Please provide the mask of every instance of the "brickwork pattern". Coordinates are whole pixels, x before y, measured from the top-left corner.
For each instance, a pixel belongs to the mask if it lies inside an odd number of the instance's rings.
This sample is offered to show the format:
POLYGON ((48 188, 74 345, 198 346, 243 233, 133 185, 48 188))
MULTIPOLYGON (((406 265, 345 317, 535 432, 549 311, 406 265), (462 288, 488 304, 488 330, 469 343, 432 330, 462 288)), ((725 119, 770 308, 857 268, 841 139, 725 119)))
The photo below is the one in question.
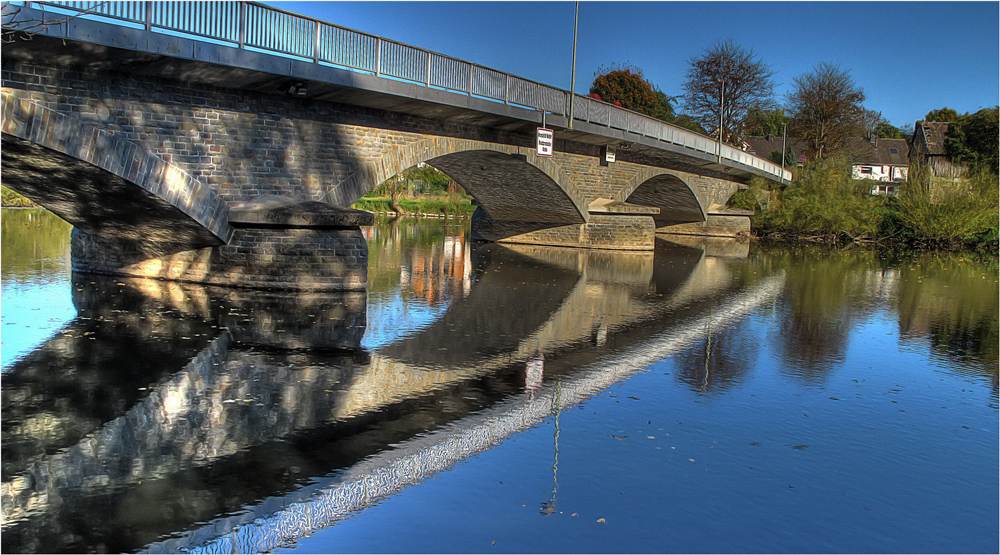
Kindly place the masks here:
MULTIPOLYGON (((550 178, 579 207, 599 198, 612 198, 645 166, 621 161, 606 167, 599 164, 597 147, 584 148, 585 155, 559 151, 552 159, 535 156, 532 136, 371 109, 239 90, 231 90, 130 74, 95 74, 12 59, 0 72, 3 87, 18 98, 27 98, 61 113, 71 114, 151 151, 213 188, 228 202, 247 200, 266 194, 284 194, 346 206, 386 179, 415 164, 466 150, 489 150, 519 155, 550 178)), ((735 184, 719 187, 721 180, 674 171, 702 199, 713 202, 735 184)), ((526 198, 524 205, 537 204, 526 198)))
POLYGON ((210 231, 223 242, 233 234, 228 224, 227 206, 214 191, 174 165, 166 162, 151 152, 111 131, 81 121, 77 118, 48 108, 34 101, 17 97, 5 88, 2 93, 2 119, 0 123, 3 133, 26 140, 35 145, 47 148, 100 168, 142 189, 175 207, 210 231))

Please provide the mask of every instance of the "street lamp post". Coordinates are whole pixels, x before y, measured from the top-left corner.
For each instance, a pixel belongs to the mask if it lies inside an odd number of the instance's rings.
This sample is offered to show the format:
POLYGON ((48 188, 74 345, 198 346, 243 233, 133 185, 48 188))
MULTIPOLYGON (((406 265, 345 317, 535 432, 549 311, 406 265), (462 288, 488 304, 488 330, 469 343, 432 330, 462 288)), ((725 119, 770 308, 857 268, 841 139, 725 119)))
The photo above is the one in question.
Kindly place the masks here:
POLYGON ((721 158, 723 134, 724 101, 725 89, 725 79, 718 79, 721 85, 720 104, 720 116, 719 135, 718 139, 719 143, 718 148, 718 157, 717 161, 721 164, 721 158))
POLYGON ((782 168, 781 179, 780 181, 783 185, 784 181, 784 175, 785 163, 786 149, 787 127, 786 122, 782 122, 783 130, 782 156, 781 170, 782 168))
POLYGON ((571 75, 571 92, 569 102, 569 114, 568 129, 573 130, 574 109, 575 101, 575 76, 576 64, 577 42, 578 19, 579 11, 579 0, 575 4, 574 32, 571 75))

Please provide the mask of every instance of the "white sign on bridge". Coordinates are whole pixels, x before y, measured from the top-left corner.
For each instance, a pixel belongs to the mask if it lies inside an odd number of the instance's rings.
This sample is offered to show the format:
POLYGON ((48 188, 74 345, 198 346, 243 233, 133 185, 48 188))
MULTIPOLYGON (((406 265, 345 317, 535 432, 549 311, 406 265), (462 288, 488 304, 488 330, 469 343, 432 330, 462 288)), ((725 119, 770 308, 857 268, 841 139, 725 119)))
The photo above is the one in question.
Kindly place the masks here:
POLYGON ((553 156, 554 137, 554 133, 552 129, 549 129, 540 127, 537 128, 536 141, 536 153, 540 156, 553 156))

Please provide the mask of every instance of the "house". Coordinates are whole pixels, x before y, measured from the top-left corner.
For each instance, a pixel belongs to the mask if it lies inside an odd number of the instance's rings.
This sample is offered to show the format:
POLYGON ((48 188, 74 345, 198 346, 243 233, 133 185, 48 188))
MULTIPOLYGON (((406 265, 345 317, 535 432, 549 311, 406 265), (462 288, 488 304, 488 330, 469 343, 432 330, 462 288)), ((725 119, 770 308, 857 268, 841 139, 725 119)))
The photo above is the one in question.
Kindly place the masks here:
POLYGON ((908 146, 905 139, 890 139, 874 137, 869 139, 853 137, 845 139, 844 151, 850 158, 852 162, 852 179, 867 179, 879 182, 872 186, 872 194, 880 194, 897 195, 897 183, 905 182, 908 178, 909 164, 908 146))
POLYGON ((967 168, 952 163, 945 154, 945 141, 951 124, 946 122, 933 122, 917 121, 915 125, 914 135, 909 151, 909 159, 927 166, 933 176, 951 178, 960 177, 967 168))

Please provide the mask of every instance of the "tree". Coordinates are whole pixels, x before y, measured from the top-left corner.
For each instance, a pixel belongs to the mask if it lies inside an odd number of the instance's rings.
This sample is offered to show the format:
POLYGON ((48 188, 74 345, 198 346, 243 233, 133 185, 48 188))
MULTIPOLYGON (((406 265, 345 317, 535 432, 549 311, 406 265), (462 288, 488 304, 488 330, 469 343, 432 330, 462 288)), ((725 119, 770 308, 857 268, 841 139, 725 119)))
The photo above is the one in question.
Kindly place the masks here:
POLYGON ((627 64, 612 64, 610 68, 600 67, 595 73, 595 78, 589 93, 592 97, 668 122, 674 120, 674 111, 671 104, 677 100, 666 95, 646 79, 641 69, 627 64))
POLYGON ((702 134, 706 135, 709 133, 691 116, 683 113, 676 115, 671 123, 680 127, 702 134))
POLYGON ((747 112, 744 122, 744 131, 747 136, 782 136, 784 132, 783 123, 787 125, 791 121, 783 109, 777 108, 770 110, 764 110, 759 107, 751 107, 747 112))
POLYGON ((915 132, 915 125, 911 123, 907 123, 898 128, 902 136, 910 143, 915 132))
POLYGON ((832 154, 842 146, 846 137, 863 134, 865 116, 870 114, 862 106, 865 96, 863 89, 856 84, 847 71, 834 64, 822 62, 811 72, 794 79, 794 88, 788 97, 787 106, 793 119, 795 132, 807 141, 812 151, 820 158, 832 154))
POLYGON ((691 59, 686 82, 683 87, 685 91, 685 108, 701 126, 721 136, 723 141, 737 143, 739 133, 743 135, 747 113, 751 108, 766 110, 773 108, 774 71, 751 51, 730 41, 717 43, 706 51, 702 57, 691 59), (720 131, 720 108, 722 122, 720 131))
POLYGON ((889 138, 896 139, 904 138, 902 132, 888 121, 879 111, 863 110, 860 119, 861 132, 867 137, 889 138))
POLYGON ((946 107, 941 109, 929 111, 924 120, 928 122, 958 122, 960 117, 957 111, 946 107))
POLYGON ((880 138, 899 139, 903 139, 908 138, 901 129, 894 126, 887 121, 882 121, 877 123, 875 130, 875 135, 880 138))
POLYGON ((955 162, 975 168, 981 168, 996 174, 998 173, 998 150, 1000 150, 1000 107, 993 107, 980 110, 973 114, 966 113, 953 119, 945 143, 945 151, 948 158, 955 162))

